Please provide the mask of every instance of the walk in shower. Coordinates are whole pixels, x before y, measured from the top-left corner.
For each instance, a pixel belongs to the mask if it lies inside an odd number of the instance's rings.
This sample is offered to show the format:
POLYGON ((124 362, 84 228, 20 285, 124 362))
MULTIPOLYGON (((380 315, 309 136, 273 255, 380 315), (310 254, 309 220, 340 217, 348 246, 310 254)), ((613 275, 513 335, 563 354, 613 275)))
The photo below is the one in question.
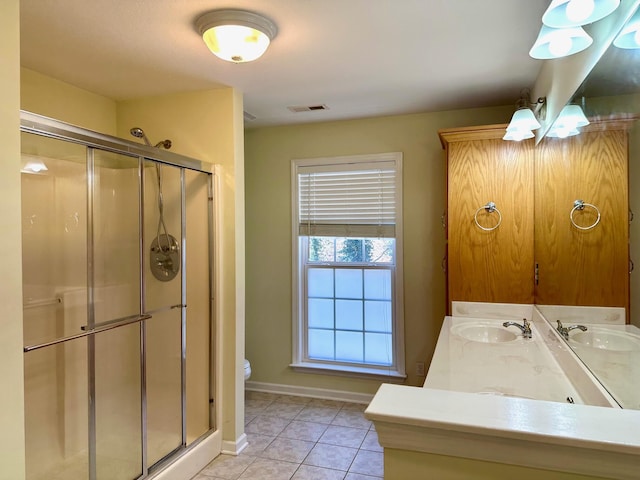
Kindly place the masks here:
POLYGON ((22 195, 25 400, 27 480, 112 480, 146 478, 215 430, 213 404, 213 291, 213 175, 198 161, 156 148, 86 130, 22 111, 22 195))

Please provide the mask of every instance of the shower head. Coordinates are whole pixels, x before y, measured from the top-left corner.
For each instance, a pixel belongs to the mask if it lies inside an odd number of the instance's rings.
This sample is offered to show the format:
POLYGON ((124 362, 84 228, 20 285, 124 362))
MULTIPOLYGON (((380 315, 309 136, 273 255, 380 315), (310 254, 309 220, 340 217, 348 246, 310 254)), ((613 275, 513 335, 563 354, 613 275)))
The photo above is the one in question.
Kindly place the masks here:
POLYGON ((138 127, 130 128, 130 132, 132 136, 143 139, 145 143, 147 146, 151 146, 151 144, 146 136, 146 135, 142 129, 138 127))
POLYGON ((157 148, 162 147, 167 150, 171 148, 172 144, 171 140, 167 139, 157 143, 155 146, 157 148))

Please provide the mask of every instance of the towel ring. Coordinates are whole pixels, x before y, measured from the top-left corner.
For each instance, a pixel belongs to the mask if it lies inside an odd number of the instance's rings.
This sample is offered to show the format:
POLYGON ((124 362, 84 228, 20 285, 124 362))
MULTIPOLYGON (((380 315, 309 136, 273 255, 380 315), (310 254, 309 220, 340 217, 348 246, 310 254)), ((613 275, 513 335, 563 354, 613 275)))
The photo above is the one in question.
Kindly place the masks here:
POLYGON ((587 203, 582 200, 575 200, 574 205, 570 213, 570 218, 572 225, 578 229, 583 230, 590 230, 594 228, 600 222, 601 216, 599 209, 595 205, 587 203), (597 212, 597 218, 594 223, 588 226, 584 227, 577 225, 574 220, 573 216, 576 210, 584 210, 585 207, 590 207, 597 212))
POLYGON ((474 220, 477 227, 485 231, 492 231, 496 229, 500 226, 502 220, 502 216, 495 203, 493 202, 488 202, 487 204, 477 209, 474 216, 474 220), (496 225, 492 227, 488 228, 483 226, 479 224, 477 216, 479 212, 484 209, 488 213, 497 212, 498 216, 498 221, 496 225))

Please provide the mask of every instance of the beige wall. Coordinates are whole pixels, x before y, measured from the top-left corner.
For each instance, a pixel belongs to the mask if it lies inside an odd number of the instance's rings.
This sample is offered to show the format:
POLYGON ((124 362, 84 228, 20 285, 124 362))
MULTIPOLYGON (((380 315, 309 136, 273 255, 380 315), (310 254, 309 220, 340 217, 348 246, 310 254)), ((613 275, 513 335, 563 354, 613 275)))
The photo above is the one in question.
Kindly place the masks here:
POLYGON ((0 87, 0 196, 0 228, 3 238, 3 247, 0 251, 0 264, 4 267, 0 293, 2 334, 0 340, 0 424, 4 433, 0 440, 0 480, 21 480, 25 477, 23 383, 22 320, 21 238, 20 192, 20 172, 19 102, 20 94, 19 57, 20 53, 19 36, 19 0, 3 0, 0 4, 0 87))
POLYGON ((22 67, 21 73, 21 109, 63 121, 105 134, 116 135, 116 101, 105 97, 79 88, 69 84, 22 67))
POLYGON ((445 282, 441 266, 445 245, 441 216, 445 207, 445 157, 436 132, 440 128, 509 122, 512 107, 500 107, 386 117, 347 121, 252 129, 245 132, 246 230, 247 250, 246 265, 246 354, 252 365, 252 381, 369 393, 376 391, 380 381, 293 372, 288 366, 292 361, 291 210, 290 171, 291 159, 400 151, 403 155, 405 345, 405 354, 408 377, 407 384, 416 385, 423 383, 424 377, 415 376, 416 362, 430 362, 445 310, 445 282))

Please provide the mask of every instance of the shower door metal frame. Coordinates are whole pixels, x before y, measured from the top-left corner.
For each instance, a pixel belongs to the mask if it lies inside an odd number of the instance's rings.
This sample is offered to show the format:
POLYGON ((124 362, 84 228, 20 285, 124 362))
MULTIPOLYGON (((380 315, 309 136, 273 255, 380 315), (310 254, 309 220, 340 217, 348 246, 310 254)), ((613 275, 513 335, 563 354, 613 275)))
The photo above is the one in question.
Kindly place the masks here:
POLYGON ((88 440, 89 480, 97 480, 96 449, 95 368, 95 335, 100 333, 136 323, 140 325, 140 356, 141 468, 140 480, 149 477, 177 459, 216 431, 215 415, 210 414, 208 431, 187 446, 186 363, 186 190, 185 169, 207 174, 208 252, 210 261, 209 274, 209 294, 208 303, 210 332, 209 346, 210 366, 209 379, 210 403, 213 404, 217 378, 214 368, 216 328, 215 310, 213 303, 216 279, 214 237, 216 226, 215 206, 213 206, 215 169, 210 165, 189 157, 75 126, 58 120, 21 110, 20 114, 21 122, 20 131, 63 141, 79 144, 87 147, 86 167, 87 171, 87 324, 84 332, 35 345, 28 345, 23 348, 25 353, 87 336, 88 400, 88 440), (139 252, 140 260, 139 274, 140 290, 139 315, 110 320, 99 325, 95 324, 94 293, 94 228, 93 208, 95 189, 95 173, 94 150, 106 151, 138 159, 139 252), (147 313, 145 302, 146 274, 144 267, 144 210, 145 160, 180 168, 181 238, 181 303, 147 313), (148 465, 146 356, 146 321, 152 319, 152 313, 180 307, 181 335, 181 444, 152 465, 148 465))

